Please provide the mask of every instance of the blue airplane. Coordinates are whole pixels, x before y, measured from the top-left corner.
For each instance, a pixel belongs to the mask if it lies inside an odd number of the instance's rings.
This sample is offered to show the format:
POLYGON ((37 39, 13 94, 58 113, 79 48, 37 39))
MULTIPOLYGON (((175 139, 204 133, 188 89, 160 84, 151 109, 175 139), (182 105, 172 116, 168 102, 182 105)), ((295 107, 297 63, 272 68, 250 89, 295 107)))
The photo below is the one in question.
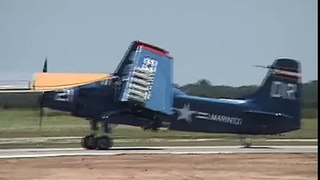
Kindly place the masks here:
MULTIPOLYGON (((108 135, 110 131, 110 124, 123 124, 141 127, 145 129, 156 130, 164 126, 170 130, 183 131, 218 133, 229 133, 243 135, 268 135, 279 134, 300 129, 301 80, 301 67, 298 61, 286 58, 276 59, 272 65, 266 67, 268 72, 259 89, 253 94, 240 99, 226 99, 208 98, 188 95, 173 86, 173 60, 168 51, 150 44, 133 40, 111 78, 61 90, 45 92, 41 97, 40 106, 68 112, 75 116, 84 118, 90 121, 92 133, 83 138, 81 144, 83 148, 104 150, 112 148, 112 140, 108 135)), ((242 138, 242 144, 246 147, 250 147, 251 143, 242 138)), ((44 66, 45 74, 47 70, 47 61, 44 66)))

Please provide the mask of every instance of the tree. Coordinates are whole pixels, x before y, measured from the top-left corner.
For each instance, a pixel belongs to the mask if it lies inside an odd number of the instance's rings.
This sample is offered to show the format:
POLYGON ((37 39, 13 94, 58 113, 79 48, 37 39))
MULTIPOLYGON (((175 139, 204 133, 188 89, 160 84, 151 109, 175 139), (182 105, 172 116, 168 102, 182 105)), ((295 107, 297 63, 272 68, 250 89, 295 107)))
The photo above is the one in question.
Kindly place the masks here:
POLYGON ((205 79, 201 79, 197 81, 196 84, 196 85, 201 86, 208 87, 206 86, 211 86, 211 82, 209 80, 205 79))

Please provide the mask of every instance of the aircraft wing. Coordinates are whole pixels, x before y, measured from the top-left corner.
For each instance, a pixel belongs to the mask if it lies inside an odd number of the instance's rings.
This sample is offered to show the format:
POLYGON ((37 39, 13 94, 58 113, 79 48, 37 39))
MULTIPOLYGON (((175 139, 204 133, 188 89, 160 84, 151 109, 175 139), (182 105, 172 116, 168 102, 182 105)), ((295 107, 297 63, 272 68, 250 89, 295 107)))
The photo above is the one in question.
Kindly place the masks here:
POLYGON ((74 87, 88 84, 109 79, 113 76, 109 74, 97 73, 35 73, 33 88, 37 91, 49 91, 59 89, 71 88, 74 87))
POLYGON ((79 86, 105 80, 112 78, 112 75, 108 74, 98 73, 35 73, 33 81, 7 81, 0 83, 0 93, 4 93, 25 92, 40 92, 51 91, 79 86))

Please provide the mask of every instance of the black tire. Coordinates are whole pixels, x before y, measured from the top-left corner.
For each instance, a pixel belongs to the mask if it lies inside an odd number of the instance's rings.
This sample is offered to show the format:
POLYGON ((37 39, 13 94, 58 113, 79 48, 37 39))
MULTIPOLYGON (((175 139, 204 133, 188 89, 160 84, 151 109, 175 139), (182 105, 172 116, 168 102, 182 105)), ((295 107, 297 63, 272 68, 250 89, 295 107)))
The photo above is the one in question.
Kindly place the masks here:
POLYGON ((244 146, 244 148, 249 148, 253 145, 250 143, 245 143, 244 146))
POLYGON ((84 148, 90 150, 96 149, 97 147, 97 137, 96 139, 94 135, 88 135, 86 136, 83 138, 82 137, 81 146, 84 148))
POLYGON ((97 149, 100 150, 107 150, 111 148, 113 144, 112 139, 110 137, 106 136, 100 136, 102 137, 98 137, 97 140, 97 149))

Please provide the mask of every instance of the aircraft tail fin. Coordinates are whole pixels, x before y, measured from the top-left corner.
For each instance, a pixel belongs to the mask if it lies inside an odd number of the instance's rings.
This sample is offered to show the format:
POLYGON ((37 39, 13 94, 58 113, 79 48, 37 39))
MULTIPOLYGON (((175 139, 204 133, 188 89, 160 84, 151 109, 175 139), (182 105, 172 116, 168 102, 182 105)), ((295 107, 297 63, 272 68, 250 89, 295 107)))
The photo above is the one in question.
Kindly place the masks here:
POLYGON ((134 41, 128 50, 123 60, 122 60, 114 74, 120 77, 122 81, 121 90, 119 97, 120 101, 125 102, 131 102, 148 109, 166 114, 172 114, 173 94, 172 86, 173 82, 173 59, 167 51, 149 44, 138 41, 134 41))
POLYGON ((282 58, 274 61, 272 65, 267 67, 268 69, 268 73, 259 89, 252 95, 248 99, 252 99, 256 106, 258 111, 264 111, 274 113, 280 116, 284 116, 289 117, 293 120, 292 125, 295 129, 299 129, 300 125, 301 113, 300 114, 302 88, 301 79, 301 66, 299 62, 292 59, 282 58))

